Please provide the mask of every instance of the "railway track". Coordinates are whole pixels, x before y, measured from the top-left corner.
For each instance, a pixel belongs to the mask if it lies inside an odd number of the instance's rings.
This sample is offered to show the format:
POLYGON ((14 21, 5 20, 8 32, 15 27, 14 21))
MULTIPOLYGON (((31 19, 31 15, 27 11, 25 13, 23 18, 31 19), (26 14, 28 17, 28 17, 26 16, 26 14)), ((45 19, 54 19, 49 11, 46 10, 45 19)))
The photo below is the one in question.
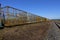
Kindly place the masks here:
POLYGON ((2 29, 6 27, 7 28, 9 28, 19 26, 27 25, 34 24, 40 23, 44 23, 46 21, 42 21, 40 22, 34 22, 30 23, 18 24, 6 26, 0 27, 0 29, 2 29))
POLYGON ((60 30, 60 24, 55 22, 55 23, 60 30))

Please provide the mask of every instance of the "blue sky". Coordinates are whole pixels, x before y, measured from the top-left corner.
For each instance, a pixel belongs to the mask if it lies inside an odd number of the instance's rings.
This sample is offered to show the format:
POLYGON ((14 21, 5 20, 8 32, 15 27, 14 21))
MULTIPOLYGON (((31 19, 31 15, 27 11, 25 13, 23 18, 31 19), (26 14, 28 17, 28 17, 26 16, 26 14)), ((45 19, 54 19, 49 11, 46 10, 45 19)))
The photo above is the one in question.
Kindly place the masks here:
POLYGON ((30 12, 37 15, 51 19, 60 19, 60 0, 0 0, 0 2, 2 5, 3 6, 8 6, 6 5, 11 6, 15 8, 20 9, 25 11, 30 12))

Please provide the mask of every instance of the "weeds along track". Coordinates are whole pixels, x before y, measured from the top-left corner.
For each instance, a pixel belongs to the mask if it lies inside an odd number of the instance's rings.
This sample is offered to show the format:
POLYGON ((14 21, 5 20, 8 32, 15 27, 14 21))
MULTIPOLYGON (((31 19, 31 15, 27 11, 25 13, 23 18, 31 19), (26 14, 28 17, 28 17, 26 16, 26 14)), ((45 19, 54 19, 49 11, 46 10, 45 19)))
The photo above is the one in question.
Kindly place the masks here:
POLYGON ((2 31, 1 29, 2 33, 1 35, 4 35, 0 37, 2 37, 2 40, 43 40, 47 34, 47 32, 50 26, 50 23, 48 22, 43 22, 39 23, 35 23, 26 25, 13 27, 9 28, 4 28, 2 31))

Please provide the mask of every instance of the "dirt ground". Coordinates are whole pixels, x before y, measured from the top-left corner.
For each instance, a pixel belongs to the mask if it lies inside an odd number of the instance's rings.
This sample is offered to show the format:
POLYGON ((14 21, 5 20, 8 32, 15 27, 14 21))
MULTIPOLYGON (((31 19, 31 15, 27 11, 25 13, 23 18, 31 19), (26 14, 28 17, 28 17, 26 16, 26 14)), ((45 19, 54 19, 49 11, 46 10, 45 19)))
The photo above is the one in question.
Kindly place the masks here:
POLYGON ((18 26, 13 27, 9 28, 5 28, 1 30, 0 31, 0 40, 45 40, 46 36, 50 26, 51 26, 50 23, 51 22, 39 22, 41 23, 30 24, 18 26))

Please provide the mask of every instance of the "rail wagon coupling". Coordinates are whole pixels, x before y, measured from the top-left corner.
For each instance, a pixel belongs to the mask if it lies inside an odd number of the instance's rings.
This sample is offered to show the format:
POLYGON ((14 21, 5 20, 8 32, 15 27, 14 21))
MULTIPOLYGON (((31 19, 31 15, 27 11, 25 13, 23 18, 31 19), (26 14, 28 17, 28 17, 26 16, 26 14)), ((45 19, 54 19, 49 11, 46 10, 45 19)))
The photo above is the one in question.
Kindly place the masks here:
POLYGON ((0 28, 4 28, 6 26, 18 25, 18 24, 22 25, 20 24, 24 24, 28 23, 26 24, 33 23, 44 21, 48 21, 48 19, 43 17, 38 16, 28 12, 14 8, 9 6, 1 7, 1 3, 0 6, 0 28))

